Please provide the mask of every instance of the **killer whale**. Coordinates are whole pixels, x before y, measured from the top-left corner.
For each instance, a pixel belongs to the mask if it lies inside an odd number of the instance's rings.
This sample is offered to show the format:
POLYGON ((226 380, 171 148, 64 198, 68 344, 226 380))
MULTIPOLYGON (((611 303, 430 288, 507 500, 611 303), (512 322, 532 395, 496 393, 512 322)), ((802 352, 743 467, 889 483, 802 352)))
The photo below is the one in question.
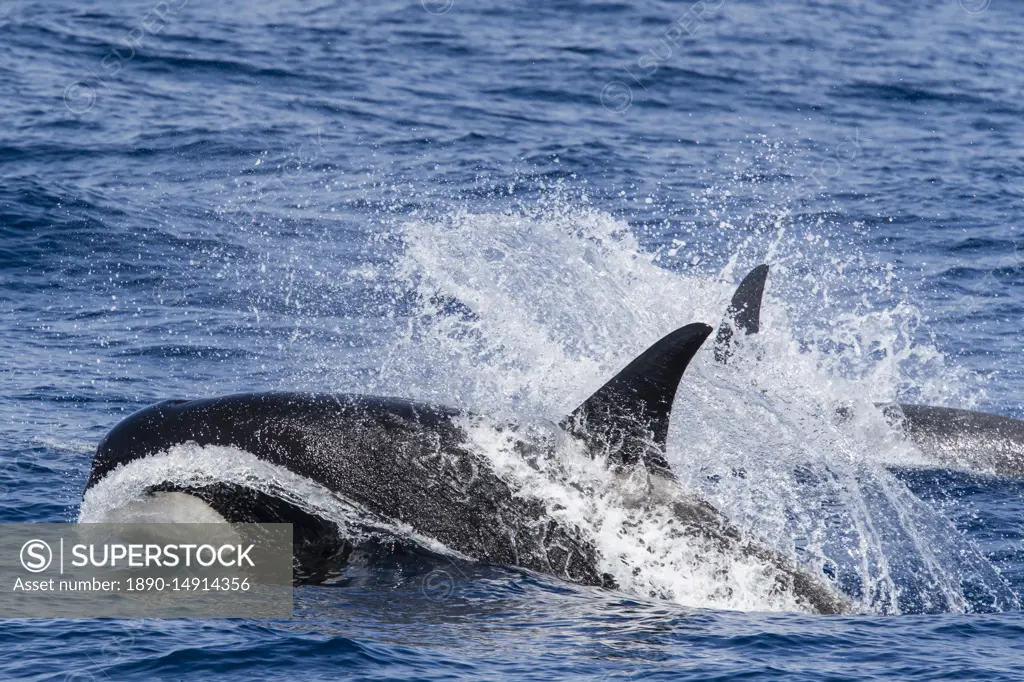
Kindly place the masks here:
MULTIPOLYGON (((1024 478, 1024 421, 998 415, 968 410, 897 402, 876 404, 892 426, 903 431, 927 459, 937 465, 974 472, 1024 478)), ((760 330, 760 314, 769 265, 761 264, 751 270, 737 287, 715 341, 714 353, 717 362, 725 365, 735 351, 734 329, 746 335, 757 334, 760 330)), ((843 405, 836 410, 841 422, 853 416, 850 408, 843 405)))
POLYGON ((890 423, 904 430, 930 461, 949 468, 1008 477, 1024 477, 1024 421, 994 414, 955 408, 900 403, 881 406, 890 423))
MULTIPOLYGON (((487 562, 521 567, 584 585, 614 587, 614 577, 601 570, 600 555, 592 539, 571 524, 552 519, 542 501, 522 494, 498 474, 486 459, 467 446, 464 421, 475 417, 451 408, 398 398, 310 393, 251 393, 196 400, 168 400, 146 408, 117 423, 99 445, 86 486, 86 494, 122 468, 182 444, 234 447, 314 481, 365 510, 369 517, 400 523, 462 555, 487 562)), ((814 613, 831 614, 848 611, 847 601, 822 580, 797 567, 787 557, 747 537, 710 504, 685 493, 675 483, 665 453, 669 419, 678 384, 687 366, 713 329, 698 323, 680 328, 655 343, 612 378, 559 424, 562 433, 580 442, 589 454, 625 475, 642 470, 648 475, 648 496, 636 504, 661 504, 673 518, 678 532, 704 540, 721 550, 760 562, 782 590, 814 613)), ((148 494, 184 494, 200 499, 229 522, 292 522, 294 530, 297 582, 319 583, 366 544, 380 546, 372 532, 343 534, 334 522, 317 517, 286 500, 242 485, 214 482, 185 485, 169 481, 152 484, 148 494)), ((556 456, 546 444, 523 440, 516 444, 531 457, 556 456)), ((402 543, 402 538, 390 537, 384 544, 402 543)))

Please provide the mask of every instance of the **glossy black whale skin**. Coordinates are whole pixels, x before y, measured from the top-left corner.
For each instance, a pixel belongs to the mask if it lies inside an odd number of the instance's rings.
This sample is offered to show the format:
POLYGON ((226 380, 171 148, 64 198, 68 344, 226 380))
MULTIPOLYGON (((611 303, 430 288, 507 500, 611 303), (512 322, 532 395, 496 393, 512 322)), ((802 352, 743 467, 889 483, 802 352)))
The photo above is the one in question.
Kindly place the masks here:
MULTIPOLYGON (((595 572, 593 548, 573 531, 548 519, 541 502, 515 495, 512 488, 492 472, 488 462, 465 447, 465 434, 452 420, 460 416, 456 410, 399 399, 352 395, 285 393, 255 393, 188 401, 164 401, 134 414, 117 425, 98 447, 87 489, 119 465, 187 443, 236 447, 336 491, 382 520, 402 522, 464 554, 495 563, 520 566, 588 585, 605 585, 609 580, 595 572)), ((293 522, 297 548, 314 578, 318 558, 342 559, 353 548, 337 537, 336 528, 292 505, 248 488, 218 484, 204 488, 159 487, 160 491, 188 492, 204 500, 231 522, 293 522)))

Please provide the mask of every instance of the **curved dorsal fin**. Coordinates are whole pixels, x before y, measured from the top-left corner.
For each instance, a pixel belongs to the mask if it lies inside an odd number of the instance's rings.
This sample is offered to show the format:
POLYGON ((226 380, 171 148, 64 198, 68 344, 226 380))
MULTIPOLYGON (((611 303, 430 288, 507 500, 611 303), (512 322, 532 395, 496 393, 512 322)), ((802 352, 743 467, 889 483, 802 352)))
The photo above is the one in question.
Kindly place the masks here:
POLYGON ((732 354, 734 328, 748 335, 759 333, 760 313, 764 289, 769 269, 768 265, 762 263, 749 272, 737 289, 726 312, 726 316, 716 335, 714 350, 715 357, 718 362, 724 364, 732 354))
POLYGON ((707 324, 694 323, 674 331, 657 342, 630 363, 561 422, 562 428, 584 441, 592 451, 607 452, 610 462, 622 465, 632 465, 642 461, 652 470, 670 473, 665 451, 670 415, 677 387, 688 364, 713 329, 707 324))

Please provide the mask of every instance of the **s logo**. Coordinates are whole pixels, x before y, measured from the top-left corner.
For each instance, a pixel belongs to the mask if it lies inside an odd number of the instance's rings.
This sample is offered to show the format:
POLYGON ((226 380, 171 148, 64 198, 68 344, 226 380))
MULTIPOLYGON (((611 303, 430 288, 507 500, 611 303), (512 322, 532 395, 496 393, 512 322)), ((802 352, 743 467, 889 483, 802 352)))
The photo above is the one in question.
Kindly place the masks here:
POLYGON ((32 573, 38 573, 47 569, 50 565, 52 561, 52 551, 48 544, 41 540, 30 540, 23 545, 20 554, 20 559, 23 566, 26 570, 32 573))

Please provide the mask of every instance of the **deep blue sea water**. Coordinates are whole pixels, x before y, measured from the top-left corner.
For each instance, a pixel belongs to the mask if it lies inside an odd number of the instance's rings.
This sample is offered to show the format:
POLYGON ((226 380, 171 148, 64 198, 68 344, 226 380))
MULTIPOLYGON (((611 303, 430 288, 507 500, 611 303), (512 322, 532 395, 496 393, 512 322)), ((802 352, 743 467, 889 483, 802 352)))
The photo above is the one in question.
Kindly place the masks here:
POLYGON ((821 405, 894 400, 969 407, 1024 418, 1024 154, 1023 5, 1011 0, 901 2, 784 0, 470 2, 462 0, 352 2, 0 0, 0 377, 0 522, 74 521, 96 443, 121 417, 156 400, 265 389, 342 390, 410 396, 501 413, 556 420, 657 336, 691 320, 715 323, 735 282, 753 263, 772 263, 760 368, 737 380, 699 362, 681 392, 670 453, 679 474, 740 524, 787 550, 799 544, 787 531, 819 527, 777 473, 800 463, 831 461, 853 518, 866 555, 881 556, 854 616, 815 618, 736 592, 723 601, 696 578, 665 601, 640 590, 599 591, 504 567, 451 564, 355 567, 334 587, 298 587, 293 620, 1 621, 0 678, 13 680, 882 679, 1024 680, 1021 607, 993 608, 961 585, 968 560, 1005 594, 1024 595, 1024 482, 919 467, 912 448, 871 421, 842 432, 820 427, 821 405), (927 575, 899 572, 900 558, 914 552, 936 557, 927 575))

